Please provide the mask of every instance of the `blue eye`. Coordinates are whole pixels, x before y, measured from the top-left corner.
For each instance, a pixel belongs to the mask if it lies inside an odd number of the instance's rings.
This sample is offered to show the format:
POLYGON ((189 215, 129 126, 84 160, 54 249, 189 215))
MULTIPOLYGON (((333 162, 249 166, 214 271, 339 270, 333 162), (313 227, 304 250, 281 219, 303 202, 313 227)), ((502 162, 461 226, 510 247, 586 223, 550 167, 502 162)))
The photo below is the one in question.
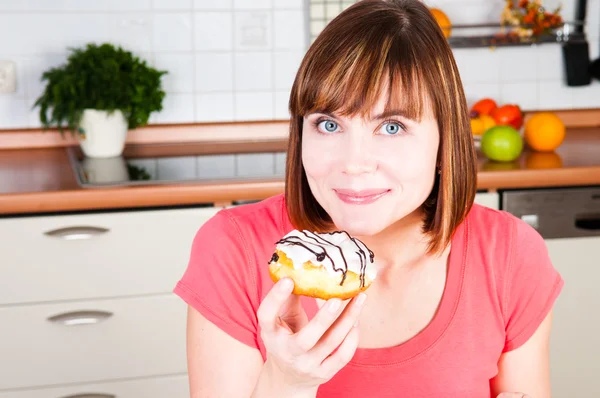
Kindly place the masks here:
POLYGON ((337 130, 338 126, 339 125, 335 122, 331 120, 324 120, 318 123, 318 128, 322 131, 326 132, 327 133, 333 133, 337 130))
POLYGON ((403 128, 402 125, 396 122, 390 122, 383 125, 381 130, 383 134, 388 135, 395 135, 399 133, 403 128))

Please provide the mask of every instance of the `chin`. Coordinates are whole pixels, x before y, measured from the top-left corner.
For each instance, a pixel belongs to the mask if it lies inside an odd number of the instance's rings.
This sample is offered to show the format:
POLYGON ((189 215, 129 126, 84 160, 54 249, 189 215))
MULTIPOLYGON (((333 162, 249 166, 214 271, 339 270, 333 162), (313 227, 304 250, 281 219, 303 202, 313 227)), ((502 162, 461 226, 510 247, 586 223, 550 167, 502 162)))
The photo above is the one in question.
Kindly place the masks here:
POLYGON ((382 222, 378 222, 372 219, 363 218, 359 219, 347 219, 343 218, 337 219, 334 216, 333 220, 335 225, 337 229, 345 231, 352 236, 370 236, 375 235, 379 233, 385 229, 388 225, 382 222))

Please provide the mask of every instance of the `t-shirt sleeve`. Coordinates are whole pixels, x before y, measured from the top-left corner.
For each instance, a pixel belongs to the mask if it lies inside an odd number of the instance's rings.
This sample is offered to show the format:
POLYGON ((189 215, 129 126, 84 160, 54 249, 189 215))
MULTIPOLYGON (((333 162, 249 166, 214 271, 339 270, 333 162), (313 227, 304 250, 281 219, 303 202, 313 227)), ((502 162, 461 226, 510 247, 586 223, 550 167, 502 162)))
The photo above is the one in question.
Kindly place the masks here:
POLYGON ((181 297, 184 301, 225 332, 243 343, 254 348, 258 348, 256 311, 258 307, 258 296, 256 284, 256 270, 248 253, 246 242, 236 221, 223 210, 202 225, 194 237, 187 269, 174 289, 174 293, 181 297))
POLYGON ((512 252, 510 256, 510 264, 507 274, 504 302, 506 336, 504 352, 513 350, 524 344, 535 332, 552 308, 563 287, 564 281, 552 264, 545 242, 540 234, 531 226, 518 218, 514 218, 512 238, 512 252))

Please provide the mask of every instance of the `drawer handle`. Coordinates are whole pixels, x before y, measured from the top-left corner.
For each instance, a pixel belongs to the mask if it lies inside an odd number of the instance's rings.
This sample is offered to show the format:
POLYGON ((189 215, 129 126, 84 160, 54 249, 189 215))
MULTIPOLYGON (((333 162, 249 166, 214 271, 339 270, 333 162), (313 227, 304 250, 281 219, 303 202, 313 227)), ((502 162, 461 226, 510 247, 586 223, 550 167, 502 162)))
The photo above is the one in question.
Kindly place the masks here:
POLYGON ((596 230, 600 230, 600 214, 589 214, 585 215, 582 215, 576 218, 575 222, 575 226, 580 229, 592 231, 596 230))
POLYGON ((60 228, 43 233, 48 236, 54 237, 66 240, 79 240, 90 239, 96 236, 106 233, 110 230, 105 228, 100 227, 88 226, 75 226, 71 227, 60 228))
POLYGON ((116 396, 112 394, 92 393, 85 393, 81 394, 78 394, 61 397, 64 398, 116 398, 116 396))
POLYGON ((95 324, 100 322, 114 315, 110 312, 104 311, 89 310, 91 311, 76 311, 59 314, 49 317, 48 319, 50 322, 61 323, 66 326, 70 326, 90 324, 95 324))

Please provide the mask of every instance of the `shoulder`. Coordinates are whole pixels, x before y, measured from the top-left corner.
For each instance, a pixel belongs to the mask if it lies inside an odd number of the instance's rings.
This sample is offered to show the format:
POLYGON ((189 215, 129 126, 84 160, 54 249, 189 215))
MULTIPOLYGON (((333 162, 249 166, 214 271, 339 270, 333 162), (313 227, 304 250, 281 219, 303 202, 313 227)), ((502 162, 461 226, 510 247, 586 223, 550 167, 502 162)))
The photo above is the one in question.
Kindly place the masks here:
POLYGON ((509 255, 512 250, 519 246, 534 244, 539 245, 545 245, 542 237, 534 228, 521 219, 506 211, 493 209, 482 205, 474 204, 467 217, 469 228, 471 242, 475 244, 484 246, 487 252, 492 253, 496 256, 503 254, 509 255))

